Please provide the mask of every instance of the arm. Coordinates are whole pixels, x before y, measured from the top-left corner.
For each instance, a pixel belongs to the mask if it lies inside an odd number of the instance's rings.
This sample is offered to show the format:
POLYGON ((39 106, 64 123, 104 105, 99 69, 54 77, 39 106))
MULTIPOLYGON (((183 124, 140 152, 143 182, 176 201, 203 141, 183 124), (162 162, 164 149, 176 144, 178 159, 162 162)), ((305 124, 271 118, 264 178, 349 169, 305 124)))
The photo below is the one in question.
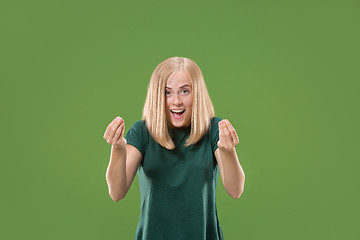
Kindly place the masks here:
POLYGON ((106 178, 109 190, 109 194, 114 201, 119 201, 125 197, 132 183, 142 159, 142 156, 138 149, 131 145, 127 144, 126 149, 123 150, 119 148, 112 146, 111 155, 110 161, 106 173, 106 178))
POLYGON ((239 162, 235 147, 239 142, 235 129, 233 128, 228 120, 222 120, 219 124, 219 138, 218 147, 214 152, 219 168, 222 179, 223 184, 228 194, 235 199, 239 198, 242 193, 244 189, 245 175, 243 170, 239 162))
POLYGON ((108 143, 112 145, 110 161, 106 173, 106 179, 109 191, 109 194, 114 201, 119 201, 125 197, 132 183, 138 167, 142 159, 142 155, 138 149, 133 146, 128 144, 125 138, 123 137, 125 124, 123 119, 117 116, 108 126, 104 134, 104 138, 108 143))

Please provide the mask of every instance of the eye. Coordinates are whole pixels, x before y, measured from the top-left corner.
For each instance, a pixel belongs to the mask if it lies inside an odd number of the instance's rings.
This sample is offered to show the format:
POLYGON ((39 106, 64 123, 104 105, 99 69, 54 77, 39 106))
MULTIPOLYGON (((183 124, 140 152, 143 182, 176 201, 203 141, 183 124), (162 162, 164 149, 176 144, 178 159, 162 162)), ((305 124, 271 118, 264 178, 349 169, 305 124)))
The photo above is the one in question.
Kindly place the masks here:
POLYGON ((171 93, 169 91, 165 91, 165 94, 168 95, 171 93))
POLYGON ((185 94, 189 93, 189 91, 185 89, 185 90, 182 91, 183 94, 185 94))

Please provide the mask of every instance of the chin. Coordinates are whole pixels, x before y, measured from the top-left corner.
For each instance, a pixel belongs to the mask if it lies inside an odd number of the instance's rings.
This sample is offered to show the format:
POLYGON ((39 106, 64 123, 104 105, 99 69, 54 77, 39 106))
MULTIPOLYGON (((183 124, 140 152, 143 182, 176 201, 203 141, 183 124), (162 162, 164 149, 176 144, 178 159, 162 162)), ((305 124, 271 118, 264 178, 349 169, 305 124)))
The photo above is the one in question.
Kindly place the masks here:
POLYGON ((170 120, 169 123, 171 127, 179 128, 184 127, 186 127, 186 125, 189 126, 191 122, 187 124, 183 122, 175 122, 172 120, 170 120))

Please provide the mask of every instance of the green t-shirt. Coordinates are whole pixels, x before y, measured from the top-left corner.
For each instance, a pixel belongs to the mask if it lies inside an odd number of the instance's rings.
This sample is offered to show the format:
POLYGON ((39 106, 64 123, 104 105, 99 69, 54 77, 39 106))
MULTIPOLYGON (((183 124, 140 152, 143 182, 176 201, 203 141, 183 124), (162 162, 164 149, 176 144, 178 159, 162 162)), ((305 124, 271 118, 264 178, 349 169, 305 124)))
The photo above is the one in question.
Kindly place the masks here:
POLYGON ((222 118, 214 117, 211 121, 210 129, 199 142, 186 148, 183 145, 190 133, 192 126, 168 130, 177 148, 170 150, 164 148, 153 139, 147 129, 144 121, 140 120, 134 123, 126 134, 127 143, 134 146, 141 152, 143 159, 138 169, 141 203, 140 217, 136 231, 135 240, 223 240, 222 230, 218 219, 216 203, 216 187, 219 174, 219 169, 214 154, 219 138, 218 123, 222 118))

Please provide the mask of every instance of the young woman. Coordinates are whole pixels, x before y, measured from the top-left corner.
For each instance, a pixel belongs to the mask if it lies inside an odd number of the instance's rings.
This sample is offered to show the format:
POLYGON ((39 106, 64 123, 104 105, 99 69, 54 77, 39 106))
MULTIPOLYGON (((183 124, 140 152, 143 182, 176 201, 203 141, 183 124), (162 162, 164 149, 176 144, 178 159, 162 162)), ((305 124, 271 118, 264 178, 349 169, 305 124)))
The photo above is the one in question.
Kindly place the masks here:
POLYGON ((141 208, 140 217, 136 232, 135 239, 158 239, 171 240, 176 239, 193 240, 219 240, 224 238, 218 217, 216 203, 216 189, 218 176, 220 171, 222 182, 228 194, 236 199, 242 194, 244 187, 245 175, 237 157, 235 147, 239 142, 237 133, 228 120, 223 120, 215 116, 213 107, 200 69, 196 63, 190 59, 183 57, 173 57, 167 59, 159 64, 152 74, 144 107, 142 119, 133 124, 124 138, 124 130, 125 124, 123 118, 117 117, 107 126, 104 136, 108 143, 112 145, 110 161, 106 174, 106 178, 111 198, 115 201, 123 199, 128 191, 137 171, 139 178, 141 201, 141 208))

